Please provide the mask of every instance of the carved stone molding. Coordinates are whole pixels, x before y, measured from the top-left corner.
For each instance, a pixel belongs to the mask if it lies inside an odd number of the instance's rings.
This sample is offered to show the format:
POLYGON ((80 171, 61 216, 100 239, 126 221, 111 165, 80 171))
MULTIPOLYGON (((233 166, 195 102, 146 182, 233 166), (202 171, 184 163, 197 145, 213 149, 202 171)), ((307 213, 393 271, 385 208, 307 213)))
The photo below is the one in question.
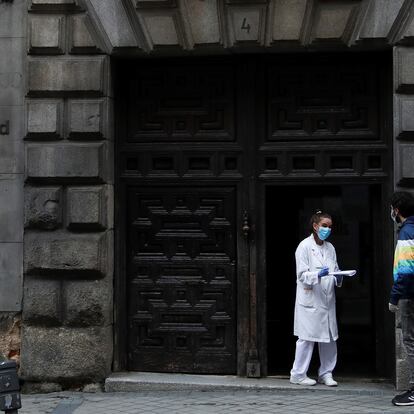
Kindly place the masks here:
MULTIPOLYGON (((87 12, 86 17, 91 20, 88 29, 99 48, 109 54, 181 54, 189 51, 199 53, 208 46, 208 50, 218 52, 233 48, 250 50, 254 48, 295 49, 301 48, 332 49, 351 47, 359 47, 370 43, 376 47, 387 48, 391 44, 409 42, 414 39, 413 14, 413 0, 397 0, 392 2, 381 0, 220 0, 120 0, 115 2, 110 0, 79 0, 72 2, 67 1, 66 7, 83 7, 87 12)), ((32 6, 32 10, 51 11, 64 10, 61 3, 60 8, 38 0, 32 6)), ((80 45, 87 49, 86 35, 81 38, 80 45)), ((77 50, 77 45, 71 45, 73 50, 77 50)))
POLYGON ((388 37, 389 42, 392 44, 400 43, 405 44, 409 43, 414 44, 414 27, 413 23, 414 15, 414 0, 405 0, 395 20, 393 25, 390 30, 388 37))
POLYGON ((32 13, 48 14, 88 12, 83 17, 71 18, 66 24, 62 17, 42 17, 46 24, 33 27, 39 17, 34 18, 31 28, 31 40, 30 49, 32 53, 64 53, 64 45, 69 43, 70 53, 98 53, 102 51, 110 54, 173 53, 202 50, 206 47, 216 51, 232 48, 305 48, 334 49, 359 46, 368 42, 384 48, 392 44, 405 44, 414 43, 414 0, 397 0, 392 2, 381 0, 268 0, 249 1, 245 0, 126 0, 63 0, 59 2, 48 0, 33 0, 30 7, 32 13))

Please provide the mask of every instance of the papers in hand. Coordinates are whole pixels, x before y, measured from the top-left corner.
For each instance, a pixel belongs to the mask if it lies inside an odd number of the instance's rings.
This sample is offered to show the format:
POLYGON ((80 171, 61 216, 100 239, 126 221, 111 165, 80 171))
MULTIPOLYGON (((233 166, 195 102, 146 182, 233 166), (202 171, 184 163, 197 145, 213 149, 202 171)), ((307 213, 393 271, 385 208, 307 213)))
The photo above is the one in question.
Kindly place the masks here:
POLYGON ((351 277, 357 274, 356 270, 346 270, 344 271, 330 272, 329 275, 334 275, 332 276, 339 275, 350 277, 351 277))

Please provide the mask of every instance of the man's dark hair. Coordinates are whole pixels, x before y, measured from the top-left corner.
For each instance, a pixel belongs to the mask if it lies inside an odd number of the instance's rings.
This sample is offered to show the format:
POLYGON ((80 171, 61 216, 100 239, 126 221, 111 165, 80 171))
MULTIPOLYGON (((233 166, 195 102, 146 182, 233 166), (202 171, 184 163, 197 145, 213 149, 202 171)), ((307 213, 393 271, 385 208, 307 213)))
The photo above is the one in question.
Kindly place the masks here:
POLYGON ((404 218, 414 215, 414 197, 411 193, 403 191, 398 191, 400 192, 395 192, 391 198, 391 206, 394 208, 398 208, 400 215, 404 218))

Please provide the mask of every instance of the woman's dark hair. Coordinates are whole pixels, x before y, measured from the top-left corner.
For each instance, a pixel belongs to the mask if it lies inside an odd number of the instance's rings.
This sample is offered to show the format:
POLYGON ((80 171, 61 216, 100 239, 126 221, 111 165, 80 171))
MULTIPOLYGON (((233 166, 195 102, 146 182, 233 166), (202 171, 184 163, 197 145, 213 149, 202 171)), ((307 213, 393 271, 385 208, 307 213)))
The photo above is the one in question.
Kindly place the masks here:
POLYGON ((313 225, 314 224, 320 224, 318 223, 322 220, 320 219, 326 218, 332 220, 332 217, 327 213, 322 212, 322 210, 316 210, 314 214, 310 217, 309 227, 312 234, 314 232, 313 225))
POLYGON ((391 206, 394 208, 398 208, 399 212, 402 217, 406 218, 410 216, 414 215, 414 197, 411 193, 403 191, 398 191, 400 192, 395 192, 391 198, 391 206))

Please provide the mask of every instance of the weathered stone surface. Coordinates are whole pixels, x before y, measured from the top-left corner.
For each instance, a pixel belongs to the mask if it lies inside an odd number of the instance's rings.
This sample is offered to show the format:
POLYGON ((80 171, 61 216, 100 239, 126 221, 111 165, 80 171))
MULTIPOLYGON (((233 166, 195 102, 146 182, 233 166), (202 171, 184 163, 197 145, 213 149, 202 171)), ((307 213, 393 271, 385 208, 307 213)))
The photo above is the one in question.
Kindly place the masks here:
POLYGON ((112 317, 113 307, 112 298, 113 294, 112 287, 112 277, 109 276, 101 280, 87 281, 64 281, 64 292, 65 314, 64 321, 65 325, 81 327, 92 326, 106 326, 112 323, 112 317))
POLYGON ((8 123, 9 134, 5 135, 0 135, 0 174, 20 174, 24 172, 24 150, 22 138, 23 134, 23 128, 24 108, 21 106, 0 106, 0 129, 8 123))
POLYGON ((45 326, 59 326, 63 325, 68 326, 82 327, 91 326, 107 326, 112 323, 112 298, 113 294, 112 287, 112 278, 110 276, 100 280, 65 280, 48 279, 41 277, 27 277, 25 283, 24 291, 23 320, 30 325, 45 326))
POLYGON ((26 148, 26 174, 29 179, 41 179, 45 180, 56 179, 56 180, 75 179, 91 181, 105 181, 106 173, 106 147, 104 143, 90 144, 73 144, 28 144, 26 148))
POLYGON ((126 12, 121 2, 110 0, 90 0, 93 9, 90 13, 96 15, 105 32, 104 35, 109 39, 110 43, 113 48, 128 47, 135 47, 139 46, 135 37, 133 29, 130 23, 126 12))
MULTIPOLYGON (((22 295, 23 249, 22 243, 23 239, 22 219, 23 183, 21 174, 24 170, 22 138, 23 134, 24 100, 25 87, 24 76, 24 63, 26 48, 25 36, 26 28, 26 0, 16 0, 12 3, 0 2, 0 287, 0 312, 20 312, 22 295)), ((0 321, 0 351, 10 357, 18 356, 18 346, 14 347, 11 343, 14 336, 15 322, 5 314, 0 319, 5 316, 8 322, 4 324, 0 321)))
MULTIPOLYGON (((23 74, 23 61, 25 50, 24 38, 0 38, 0 48, 1 56, 7 56, 7 59, 1 58, 0 61, 0 106, 11 105, 23 105, 25 88, 23 74)), ((0 2, 0 8, 2 5, 0 2)))
POLYGON ((31 15, 30 20, 30 27, 29 38, 30 46, 29 51, 33 53, 39 52, 42 53, 55 54, 64 53, 64 44, 65 40, 64 35, 64 23, 65 21, 63 16, 55 15, 31 15))
POLYGON ((108 91, 107 78, 107 58, 103 56, 81 58, 81 57, 72 58, 34 58, 29 61, 28 75, 29 77, 29 93, 46 95, 62 93, 86 92, 96 94, 104 94, 108 91))
POLYGON ((21 391, 26 394, 31 393, 35 393, 46 394, 54 392, 59 392, 63 390, 63 388, 61 384, 52 382, 30 382, 26 381, 23 385, 21 391))
POLYGON ((23 270, 23 247, 22 243, 0 243, 0 312, 17 312, 21 311, 21 308, 23 284, 22 278, 23 270))
POLYGON ((0 2, 0 37, 23 37, 26 32, 26 15, 27 7, 26 0, 14 0, 13 3, 0 2))
POLYGON ((17 175, 0 175, 0 242, 22 242, 23 238, 23 181, 21 176, 17 175))
POLYGON ((112 243, 112 232, 96 234, 72 234, 63 232, 41 233, 26 232, 25 237, 25 272, 36 275, 43 274, 56 275, 60 274, 72 277, 91 277, 95 278, 102 277, 113 272, 112 267, 113 260, 112 243))
POLYGON ((401 95, 396 98, 397 105, 396 108, 397 110, 395 114, 395 125, 396 129, 395 136, 401 138, 414 138, 414 97, 401 95))
POLYGON ((70 49, 73 53, 80 52, 82 53, 82 49, 92 50, 96 47, 96 43, 92 37, 86 25, 87 16, 84 14, 80 14, 78 15, 73 15, 70 20, 70 49))
POLYGON ((188 12, 189 20, 188 22, 191 28, 193 39, 195 44, 212 44, 220 42, 220 38, 219 21, 218 10, 216 1, 201 2, 198 0, 185 0, 186 5, 188 12))
POLYGON ((180 45, 181 43, 177 32, 178 28, 174 19, 173 15, 144 15, 143 18, 148 36, 151 42, 154 47, 163 46, 180 45))
POLYGON ((30 187, 26 187, 25 194, 25 226, 31 228, 37 228, 49 230, 55 229, 61 226, 62 222, 62 192, 61 187, 44 187, 40 188, 30 187))
POLYGON ((413 38, 414 36, 414 19, 408 26, 404 34, 403 33, 403 38, 413 38))
POLYGON ((105 187, 73 187, 67 189, 67 221, 69 228, 82 230, 83 229, 102 229, 106 228, 108 222, 107 215, 107 207, 108 199, 105 187))
POLYGON ((414 144, 405 144, 400 146, 400 153, 399 162, 401 170, 401 178, 406 179, 414 179, 414 144))
POLYGON ((109 119, 106 115, 107 100, 71 100, 68 102, 69 116, 69 133, 72 138, 84 138, 88 139, 95 138, 102 138, 104 134, 103 127, 104 122, 109 122, 109 119))
POLYGON ((299 40, 305 12, 307 0, 277 0, 274 2, 273 21, 273 40, 299 40))
POLYGON ((313 23, 312 38, 319 39, 339 39, 343 34, 353 9, 357 4, 354 2, 319 2, 315 14, 314 22, 313 23))
POLYGON ((395 84, 395 90, 408 88, 410 92, 414 91, 414 71, 412 70, 414 63, 414 48, 402 47, 397 47, 394 51, 394 62, 395 84))
POLYGON ((18 362, 20 359, 21 335, 20 336, 21 319, 20 315, 16 313, 8 312, 0 312, 0 358, 10 359, 14 360, 18 362))
POLYGON ((62 124, 63 102, 59 100, 29 100, 27 103, 27 137, 33 137, 46 138, 48 137, 53 138, 62 137, 62 124))
POLYGON ((61 286, 60 281, 34 277, 26 277, 24 287, 23 316, 23 322, 26 323, 47 326, 60 325, 62 321, 61 286))
POLYGON ((363 39, 386 38, 392 25, 393 24, 404 1, 405 0, 375 0, 370 3, 370 7, 367 13, 365 21, 361 31, 360 38, 363 39))
POLYGON ((24 325, 22 332, 22 344, 21 375, 28 381, 44 381, 61 382, 77 381, 86 383, 103 381, 110 371, 112 358, 112 328, 83 328, 79 329, 69 328, 49 328, 28 326, 24 325))

